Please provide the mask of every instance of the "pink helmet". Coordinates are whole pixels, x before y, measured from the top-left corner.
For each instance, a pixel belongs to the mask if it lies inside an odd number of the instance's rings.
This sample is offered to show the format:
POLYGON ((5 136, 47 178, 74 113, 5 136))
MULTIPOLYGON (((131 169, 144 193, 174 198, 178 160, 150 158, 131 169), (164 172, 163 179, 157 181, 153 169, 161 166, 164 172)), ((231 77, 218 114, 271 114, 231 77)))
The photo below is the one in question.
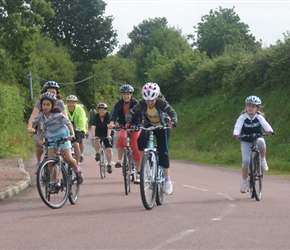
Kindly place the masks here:
POLYGON ((159 95, 160 93, 160 89, 157 83, 149 82, 145 84, 142 89, 142 95, 144 100, 152 100, 156 99, 159 95))

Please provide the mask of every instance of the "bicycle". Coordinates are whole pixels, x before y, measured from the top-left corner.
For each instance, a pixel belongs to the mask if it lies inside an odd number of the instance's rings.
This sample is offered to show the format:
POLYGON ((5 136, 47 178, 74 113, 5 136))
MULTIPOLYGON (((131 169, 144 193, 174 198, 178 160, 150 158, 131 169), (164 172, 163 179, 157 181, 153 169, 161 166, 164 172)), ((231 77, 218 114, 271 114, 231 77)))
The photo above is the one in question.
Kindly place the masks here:
MULTIPOLYGON (((260 152, 257 146, 257 139, 262 136, 269 135, 268 133, 253 133, 255 134, 245 135, 240 135, 239 138, 253 138, 252 151, 250 159, 249 169, 248 173, 249 179, 249 188, 248 190, 250 193, 251 198, 254 198, 258 201, 260 201, 262 197, 262 186, 263 174, 263 170, 261 165, 260 152)), ((276 133, 274 132, 271 134, 273 135, 276 133)))
POLYGON ((162 205, 163 201, 163 194, 165 179, 164 172, 163 168, 159 164, 159 159, 157 149, 154 144, 154 136, 153 131, 159 129, 170 129, 170 127, 161 125, 159 126, 152 126, 147 128, 145 127, 139 127, 144 130, 149 131, 149 137, 147 145, 147 148, 144 149, 144 154, 141 162, 140 179, 140 188, 141 198, 143 205, 147 210, 151 210, 154 206, 156 201, 156 205, 162 205))
POLYGON ((108 162, 107 160, 106 153, 106 149, 104 143, 104 139, 108 138, 103 136, 101 137, 94 137, 94 140, 99 139, 100 141, 100 147, 99 151, 100 157, 99 163, 100 169, 100 173, 101 179, 104 179, 106 176, 106 170, 108 162))
POLYGON ((133 126, 130 128, 120 128, 126 130, 127 134, 126 141, 126 147, 124 150, 122 167, 123 179, 124 177, 125 194, 128 195, 130 191, 130 184, 131 182, 135 182, 136 178, 136 174, 135 167, 132 156, 131 141, 131 132, 133 131, 137 131, 139 130, 137 127, 133 126))
POLYGON ((63 154, 59 146, 67 140, 65 137, 65 139, 61 138, 61 139, 55 141, 45 142, 46 148, 53 143, 57 144, 56 154, 54 158, 45 158, 40 165, 38 170, 36 179, 37 183, 37 188, 40 196, 42 200, 47 206, 51 208, 56 209, 63 207, 68 198, 72 205, 76 205, 79 195, 80 189, 80 185, 77 180, 77 177, 72 166, 66 162, 63 154), (52 179, 58 179, 58 184, 54 183, 52 179), (51 188, 56 187, 53 189, 51 188))

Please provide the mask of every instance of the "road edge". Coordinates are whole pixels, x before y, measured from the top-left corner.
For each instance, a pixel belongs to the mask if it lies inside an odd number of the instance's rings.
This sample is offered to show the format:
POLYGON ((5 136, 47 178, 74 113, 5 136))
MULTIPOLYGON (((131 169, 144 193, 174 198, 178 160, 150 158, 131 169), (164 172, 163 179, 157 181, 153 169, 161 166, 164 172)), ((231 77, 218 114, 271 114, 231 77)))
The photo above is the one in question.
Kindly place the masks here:
POLYGON ((11 198, 15 196, 27 188, 31 185, 31 179, 30 175, 25 169, 22 158, 20 159, 18 159, 18 165, 19 171, 23 172, 25 174, 23 178, 13 186, 8 186, 5 190, 0 192, 0 201, 11 198))

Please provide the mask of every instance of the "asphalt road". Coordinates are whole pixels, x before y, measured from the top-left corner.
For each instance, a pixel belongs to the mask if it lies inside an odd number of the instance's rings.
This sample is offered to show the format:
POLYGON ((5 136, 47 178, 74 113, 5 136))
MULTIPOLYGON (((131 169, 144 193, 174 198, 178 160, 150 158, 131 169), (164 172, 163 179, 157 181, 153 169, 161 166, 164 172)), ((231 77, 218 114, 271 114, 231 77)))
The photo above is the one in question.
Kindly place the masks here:
POLYGON ((248 194, 241 194, 239 190, 241 179, 240 171, 231 170, 223 168, 192 163, 172 159, 171 163, 174 192, 172 196, 164 196, 164 203, 148 211, 143 207, 140 196, 139 185, 132 184, 129 196, 125 195, 121 169, 113 168, 113 174, 108 174, 104 180, 100 179, 99 169, 94 159, 94 152, 89 140, 86 140, 85 157, 82 167, 85 179, 81 187, 80 197, 77 204, 73 206, 68 201, 63 208, 55 210, 49 208, 43 203, 38 194, 33 171, 33 165, 26 167, 32 177, 32 185, 13 199, 7 200, 0 203, 0 249, 7 249, 290 249, 290 209, 289 188, 290 180, 266 175, 264 176, 263 197, 259 203, 248 194))

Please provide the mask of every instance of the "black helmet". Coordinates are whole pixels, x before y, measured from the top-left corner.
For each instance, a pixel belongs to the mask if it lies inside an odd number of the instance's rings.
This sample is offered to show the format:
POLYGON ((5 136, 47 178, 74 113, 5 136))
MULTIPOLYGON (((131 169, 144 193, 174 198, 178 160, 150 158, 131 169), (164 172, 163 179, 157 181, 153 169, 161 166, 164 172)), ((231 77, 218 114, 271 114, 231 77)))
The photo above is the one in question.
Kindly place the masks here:
POLYGON ((130 85, 126 84, 127 85, 122 85, 119 90, 121 93, 133 93, 134 92, 134 88, 130 85))
POLYGON ((56 101, 57 99, 55 95, 49 92, 44 92, 46 93, 43 93, 40 99, 43 100, 47 99, 52 101, 56 101))
POLYGON ((48 81, 44 83, 43 87, 46 88, 54 88, 58 89, 59 87, 58 83, 54 81, 48 81))

